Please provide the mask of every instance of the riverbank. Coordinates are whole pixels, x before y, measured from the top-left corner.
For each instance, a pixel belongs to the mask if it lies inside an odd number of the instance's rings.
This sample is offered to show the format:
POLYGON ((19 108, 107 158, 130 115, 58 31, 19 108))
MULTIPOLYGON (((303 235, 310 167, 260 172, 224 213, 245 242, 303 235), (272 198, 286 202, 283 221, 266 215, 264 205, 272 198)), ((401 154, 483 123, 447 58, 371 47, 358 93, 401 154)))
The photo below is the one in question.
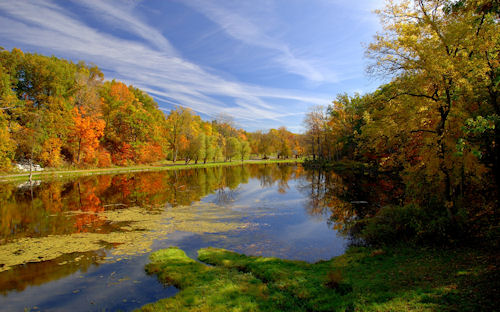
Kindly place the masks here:
POLYGON ((493 311, 498 307, 499 273, 497 267, 498 256, 495 252, 466 248, 444 249, 406 248, 387 247, 382 249, 352 247, 342 256, 312 264, 300 261, 289 261, 276 258, 250 257, 221 249, 207 248, 198 251, 198 258, 203 264, 188 257, 183 251, 174 247, 158 251, 152 254, 146 269, 149 274, 154 274, 164 283, 176 286, 181 291, 174 296, 142 307, 141 311, 278 311, 493 311))
MULTIPOLYGON (((124 173, 148 171, 178 170, 185 169, 204 168, 222 166, 232 166, 250 163, 262 164, 279 163, 302 163, 304 159, 298 158, 300 159, 283 159, 252 160, 240 161, 205 163, 192 164, 174 163, 163 162, 150 165, 141 165, 125 167, 96 168, 92 169, 52 169, 41 171, 33 172, 32 177, 38 180, 42 180, 66 177, 92 175, 105 174, 124 173)), ((15 172, 0 174, 0 182, 17 181, 22 182, 29 181, 29 173, 23 172, 21 173, 15 172)))

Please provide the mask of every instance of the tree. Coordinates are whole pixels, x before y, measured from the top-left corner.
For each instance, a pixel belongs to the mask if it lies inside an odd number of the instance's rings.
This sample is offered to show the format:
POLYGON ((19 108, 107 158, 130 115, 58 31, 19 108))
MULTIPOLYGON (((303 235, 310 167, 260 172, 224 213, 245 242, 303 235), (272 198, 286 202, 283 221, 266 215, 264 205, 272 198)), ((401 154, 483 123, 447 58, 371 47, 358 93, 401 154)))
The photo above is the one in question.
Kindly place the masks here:
POLYGON ((72 133, 72 139, 76 146, 76 149, 74 162, 78 164, 84 163, 87 164, 97 164, 97 153, 99 145, 99 139, 103 136, 104 132, 105 124, 104 120, 100 119, 98 115, 86 115, 85 109, 83 108, 74 107, 73 112, 74 127, 72 133))
MULTIPOLYGON (((154 146, 158 152, 155 158, 153 154, 145 160, 151 161, 158 160, 163 157, 162 146, 166 145, 166 141, 162 134, 166 131, 162 130, 167 127, 163 114, 158 110, 157 105, 150 97, 140 90, 113 80, 105 83, 101 91, 103 98, 103 118, 106 123, 106 127, 104 135, 104 145, 112 154, 114 158, 114 162, 123 165, 141 161, 140 151, 143 151, 145 146, 154 146)), ((179 136, 177 135, 174 140, 178 140, 179 136)))
POLYGON ((239 153, 241 157, 241 161, 243 162, 244 160, 249 158, 251 150, 251 148, 249 142, 244 140, 240 140, 240 149, 239 153))
POLYGON ((214 158, 216 154, 217 149, 216 145, 217 141, 215 136, 205 135, 204 152, 203 162, 206 163, 208 159, 209 160, 214 158))
POLYGON ((15 150, 15 144, 10 135, 9 131, 8 122, 4 112, 0 109, 0 170, 9 169, 11 164, 11 160, 14 158, 15 150))
POLYGON ((207 157, 207 145, 206 147, 207 141, 207 137, 204 133, 200 133, 195 139, 194 150, 195 148, 195 165, 199 160, 203 160, 205 161, 207 157))
MULTIPOLYGON (((484 62, 476 62, 472 57, 474 53, 470 46, 470 39, 485 32, 488 24, 498 34, 498 23, 488 21, 496 18, 483 13, 478 16, 477 11, 455 11, 451 13, 448 9, 452 2, 443 0, 417 0, 398 3, 389 2, 386 8, 379 12, 386 32, 377 36, 375 42, 368 48, 368 55, 376 61, 370 71, 393 75, 397 75, 391 98, 406 97, 414 97, 420 99, 421 109, 427 113, 419 123, 425 126, 412 129, 430 143, 424 146, 433 148, 425 155, 428 163, 437 165, 422 168, 429 177, 433 176, 443 195, 450 219, 454 218, 457 212, 456 205, 457 191, 462 179, 461 170, 456 170, 467 165, 464 170, 473 170, 479 165, 472 163, 464 163, 462 157, 457 157, 455 152, 458 139, 463 135, 461 129, 466 119, 472 117, 473 110, 471 104, 477 105, 465 99, 469 92, 473 87, 465 72, 471 71, 479 74, 490 71, 484 62), (485 69, 480 68, 482 63, 485 69)), ((498 46, 498 36, 492 40, 498 46)))
POLYGON ((192 118, 191 112, 188 108, 184 108, 180 106, 175 109, 171 111, 167 118, 168 140, 172 154, 172 159, 174 163, 177 159, 177 157, 179 150, 181 134, 185 136, 186 129, 191 122, 192 118))
POLYGON ((226 157, 230 162, 232 158, 239 158, 241 155, 241 144, 239 140, 235 137, 232 137, 228 139, 226 147, 227 152, 226 153, 226 157))
POLYGON ((306 115, 304 122, 308 134, 309 140, 310 151, 313 156, 315 160, 317 155, 319 158, 323 157, 323 151, 322 134, 324 131, 324 127, 326 123, 324 108, 323 106, 313 106, 310 110, 306 115))
POLYGON ((273 143, 272 133, 268 132, 267 134, 263 134, 259 142, 259 153, 263 155, 263 159, 267 159, 268 157, 267 156, 273 153, 275 150, 273 143))

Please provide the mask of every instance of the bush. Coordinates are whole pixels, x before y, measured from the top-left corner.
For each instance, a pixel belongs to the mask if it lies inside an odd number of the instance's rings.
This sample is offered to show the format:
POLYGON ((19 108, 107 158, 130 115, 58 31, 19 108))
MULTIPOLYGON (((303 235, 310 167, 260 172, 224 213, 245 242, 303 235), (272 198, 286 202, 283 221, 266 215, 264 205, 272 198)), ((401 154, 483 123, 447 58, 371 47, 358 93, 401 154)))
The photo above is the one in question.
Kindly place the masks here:
POLYGON ((367 243, 372 245, 395 244, 402 242, 425 243, 437 244, 448 243, 453 240, 458 233, 463 232, 458 230, 461 224, 457 219, 452 223, 447 216, 444 209, 425 209, 415 204, 409 204, 404 206, 386 206, 380 209, 374 217, 362 220, 357 222, 357 227, 361 227, 360 236, 367 243))

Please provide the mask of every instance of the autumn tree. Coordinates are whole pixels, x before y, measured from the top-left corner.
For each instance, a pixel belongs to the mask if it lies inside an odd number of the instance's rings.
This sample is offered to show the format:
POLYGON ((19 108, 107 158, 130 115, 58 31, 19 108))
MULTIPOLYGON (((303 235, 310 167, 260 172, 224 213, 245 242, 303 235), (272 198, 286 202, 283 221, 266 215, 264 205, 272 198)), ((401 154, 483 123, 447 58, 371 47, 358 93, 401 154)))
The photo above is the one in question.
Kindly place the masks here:
MULTIPOLYGON (((467 119, 478 113, 473 110, 478 103, 468 99, 473 88, 473 79, 467 79, 471 70, 476 75, 486 76, 491 70, 486 61, 479 61, 475 59, 488 59, 495 54, 475 56, 474 48, 470 47, 472 39, 482 34, 491 39, 493 46, 498 46, 498 36, 492 36, 484 33, 498 34, 498 23, 494 22, 495 16, 484 13, 478 14, 477 10, 460 10, 450 11, 453 2, 441 0, 416 0, 397 3, 389 2, 386 8, 379 12, 384 25, 385 33, 378 35, 374 43, 369 46, 368 55, 376 61, 371 68, 372 72, 378 72, 398 76, 393 83, 391 98, 408 97, 419 98, 421 117, 418 127, 411 130, 429 141, 425 146, 431 149, 425 155, 427 164, 437 164, 421 167, 429 178, 433 175, 435 181, 440 185, 449 217, 453 218, 457 212, 456 206, 457 190, 463 177, 462 170, 473 173, 479 166, 477 161, 465 162, 463 157, 457 157, 456 146, 459 139, 463 134, 461 129, 467 119)), ((472 2, 465 5, 470 6, 472 2)))
POLYGON ((205 140, 203 147, 204 147, 204 151, 203 153, 204 157, 202 158, 204 163, 206 163, 208 159, 209 160, 214 159, 216 156, 218 146, 217 145, 217 140, 215 136, 206 135, 204 136, 205 140))
POLYGON ((310 152, 314 159, 323 157, 323 148, 324 146, 323 135, 325 128, 324 128, 326 124, 325 109, 323 106, 313 106, 310 110, 306 115, 304 120, 304 124, 307 130, 309 140, 308 144, 310 148, 310 152))
POLYGON ((89 164, 97 164, 97 155, 99 144, 99 139, 103 136, 104 132, 105 124, 104 120, 100 119, 98 115, 86 115, 86 112, 84 108, 75 107, 73 111, 74 113, 73 120, 74 118, 74 125, 72 139, 75 143, 76 147, 75 157, 74 161, 78 164, 82 163, 89 164))
POLYGON ((190 124, 192 119, 192 115, 190 109, 179 106, 175 109, 170 112, 167 118, 168 140, 169 145, 172 153, 172 159, 174 163, 177 159, 179 151, 181 135, 185 137, 185 132, 187 131, 186 126, 190 124))
POLYGON ((226 149, 226 160, 232 161, 230 160, 234 158, 239 158, 241 155, 241 144, 239 139, 235 137, 232 137, 228 139, 226 149))
POLYGON ((241 158, 242 163, 244 160, 249 158, 251 150, 250 144, 248 141, 244 140, 240 140, 240 149, 239 154, 241 158))

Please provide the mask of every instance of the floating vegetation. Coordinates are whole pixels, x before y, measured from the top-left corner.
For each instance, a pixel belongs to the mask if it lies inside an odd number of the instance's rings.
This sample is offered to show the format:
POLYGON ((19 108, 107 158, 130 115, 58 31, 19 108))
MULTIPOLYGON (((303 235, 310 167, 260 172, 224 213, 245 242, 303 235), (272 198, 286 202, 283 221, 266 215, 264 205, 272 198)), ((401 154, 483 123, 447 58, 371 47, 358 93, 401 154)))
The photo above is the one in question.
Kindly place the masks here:
MULTIPOLYGON (((0 272, 8 270, 17 265, 33 262, 38 262, 51 260, 70 253, 94 251, 110 247, 112 256, 101 260, 105 262, 111 262, 125 259, 131 256, 150 252, 153 242, 157 239, 164 239, 167 235, 176 231, 192 232, 197 234, 226 232, 246 228, 251 224, 240 222, 242 213, 236 212, 228 208, 210 203, 197 202, 189 206, 180 206, 164 209, 146 209, 138 207, 110 210, 92 214, 112 224, 118 224, 114 231, 108 233, 90 232, 76 233, 64 235, 49 235, 44 237, 34 238, 27 237, 18 239, 1 246, 0 251, 0 272)), ((90 213, 72 211, 71 213, 90 213)))

